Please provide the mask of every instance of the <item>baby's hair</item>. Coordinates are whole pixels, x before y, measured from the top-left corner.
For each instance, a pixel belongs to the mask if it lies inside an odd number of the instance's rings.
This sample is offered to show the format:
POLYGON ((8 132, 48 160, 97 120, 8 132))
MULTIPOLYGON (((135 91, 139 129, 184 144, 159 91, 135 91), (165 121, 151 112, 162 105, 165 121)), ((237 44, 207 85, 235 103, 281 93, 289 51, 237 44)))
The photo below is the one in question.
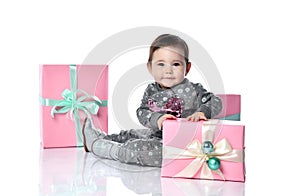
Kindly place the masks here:
POLYGON ((152 42, 152 43, 150 47, 148 63, 151 63, 153 57, 153 53, 158 49, 164 47, 175 47, 179 48, 183 50, 184 54, 183 54, 187 65, 189 62, 189 50, 188 46, 184 40, 179 37, 175 35, 167 34, 163 34, 159 36, 152 42))

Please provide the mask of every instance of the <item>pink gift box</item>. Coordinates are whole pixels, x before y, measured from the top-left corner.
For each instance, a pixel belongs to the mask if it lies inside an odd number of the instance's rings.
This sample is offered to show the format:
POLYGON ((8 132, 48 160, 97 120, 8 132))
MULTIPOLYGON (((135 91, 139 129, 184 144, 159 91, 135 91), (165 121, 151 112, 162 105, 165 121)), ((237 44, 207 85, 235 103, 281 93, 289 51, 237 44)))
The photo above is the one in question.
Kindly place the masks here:
POLYGON ((178 119, 176 120, 166 120, 163 124, 163 159, 161 176, 166 177, 170 177, 203 179, 220 180, 245 182, 244 150, 244 126, 235 121, 219 120, 213 120, 194 122, 190 122, 183 119, 178 119), (211 158, 217 158, 220 162, 220 168, 211 168, 207 161, 211 158), (208 141, 213 145, 212 152, 206 154, 202 148, 202 144, 208 141))
POLYGON ((230 120, 234 120, 238 121, 240 120, 241 110, 241 96, 237 94, 217 94, 218 97, 222 100, 223 108, 219 115, 216 116, 215 119, 230 120))
POLYGON ((96 127, 106 132, 107 134, 108 128, 107 101, 108 95, 108 65, 40 65, 40 103, 41 101, 40 113, 41 137, 43 148, 83 146, 81 129, 82 129, 83 122, 87 115, 91 116, 96 127), (77 98, 73 98, 75 94, 77 98), (77 104, 74 107, 73 103, 77 104), (78 110, 78 115, 75 114, 78 110), (82 100, 81 98, 86 98, 82 100), (67 108, 72 106, 72 108, 67 108))

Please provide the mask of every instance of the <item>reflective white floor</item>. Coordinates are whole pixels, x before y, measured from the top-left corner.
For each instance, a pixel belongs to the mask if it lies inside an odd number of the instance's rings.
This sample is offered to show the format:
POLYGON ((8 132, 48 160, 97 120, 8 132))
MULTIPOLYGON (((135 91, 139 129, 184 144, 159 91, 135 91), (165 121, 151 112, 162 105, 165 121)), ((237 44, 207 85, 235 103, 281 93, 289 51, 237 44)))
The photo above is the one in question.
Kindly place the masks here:
POLYGON ((83 148, 57 148, 55 149, 41 149, 40 154, 40 172, 39 189, 40 195, 109 195, 131 195, 161 195, 165 196, 184 195, 190 196, 194 195, 217 196, 215 195, 225 196, 244 196, 244 183, 216 181, 163 178, 160 177, 160 168, 146 167, 142 167, 134 165, 123 164, 116 161, 95 158, 91 153, 85 153, 83 148))

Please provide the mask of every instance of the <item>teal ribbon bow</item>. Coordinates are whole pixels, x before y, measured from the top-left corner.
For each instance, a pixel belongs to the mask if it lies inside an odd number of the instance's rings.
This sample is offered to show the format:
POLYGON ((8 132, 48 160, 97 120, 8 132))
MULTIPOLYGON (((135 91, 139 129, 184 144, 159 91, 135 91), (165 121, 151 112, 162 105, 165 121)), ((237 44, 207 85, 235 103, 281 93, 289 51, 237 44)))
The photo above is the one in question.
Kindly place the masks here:
POLYGON ((91 118, 91 114, 93 115, 97 115, 98 111, 101 106, 103 107, 107 106, 107 101, 102 101, 96 96, 92 96, 83 90, 77 88, 77 78, 76 65, 70 65, 70 76, 71 90, 65 89, 62 93, 63 100, 59 100, 44 98, 40 97, 40 101, 42 105, 47 106, 52 106, 51 115, 53 119, 56 114, 62 114, 66 113, 68 117, 74 121, 76 129, 77 146, 83 146, 83 141, 82 137, 79 110, 83 110, 87 117, 91 118), (77 95, 80 91, 83 95, 77 99, 77 95))
POLYGON ((94 115, 98 113, 99 108, 102 104, 102 101, 95 96, 91 96, 83 90, 78 90, 74 92, 70 91, 69 89, 65 89, 62 93, 63 100, 56 100, 56 104, 54 106, 51 111, 51 115, 53 119, 55 114, 66 113, 70 114, 71 119, 73 119, 73 114, 76 118, 76 114, 78 113, 78 110, 83 110, 88 117, 90 117, 90 113, 94 115), (85 95, 76 99, 76 96, 78 92, 81 92, 85 95), (83 101, 88 98, 91 98, 95 101, 83 101))

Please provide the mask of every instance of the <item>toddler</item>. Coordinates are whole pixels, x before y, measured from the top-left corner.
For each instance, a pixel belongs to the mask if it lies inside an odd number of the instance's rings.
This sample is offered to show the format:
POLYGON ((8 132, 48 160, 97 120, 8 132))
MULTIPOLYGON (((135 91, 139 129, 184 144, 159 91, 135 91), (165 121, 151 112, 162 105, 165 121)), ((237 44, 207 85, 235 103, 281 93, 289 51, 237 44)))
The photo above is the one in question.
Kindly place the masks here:
POLYGON ((140 123, 148 129, 139 129, 123 130, 118 134, 107 135, 94 127, 91 119, 87 118, 84 123, 82 131, 83 132, 84 146, 86 152, 91 152, 98 157, 116 160, 125 163, 135 164, 148 166, 161 167, 162 159, 162 125, 164 120, 168 119, 185 118, 189 121, 195 121, 206 120, 215 116, 222 111, 222 104, 220 99, 212 93, 205 90, 201 84, 191 82, 185 77, 191 69, 191 62, 189 62, 189 49, 185 41, 177 36, 169 34, 164 34, 157 37, 150 46, 149 58, 147 64, 147 68, 149 72, 154 78, 155 82, 148 85, 143 96, 140 107, 136 111, 137 117, 140 123))

